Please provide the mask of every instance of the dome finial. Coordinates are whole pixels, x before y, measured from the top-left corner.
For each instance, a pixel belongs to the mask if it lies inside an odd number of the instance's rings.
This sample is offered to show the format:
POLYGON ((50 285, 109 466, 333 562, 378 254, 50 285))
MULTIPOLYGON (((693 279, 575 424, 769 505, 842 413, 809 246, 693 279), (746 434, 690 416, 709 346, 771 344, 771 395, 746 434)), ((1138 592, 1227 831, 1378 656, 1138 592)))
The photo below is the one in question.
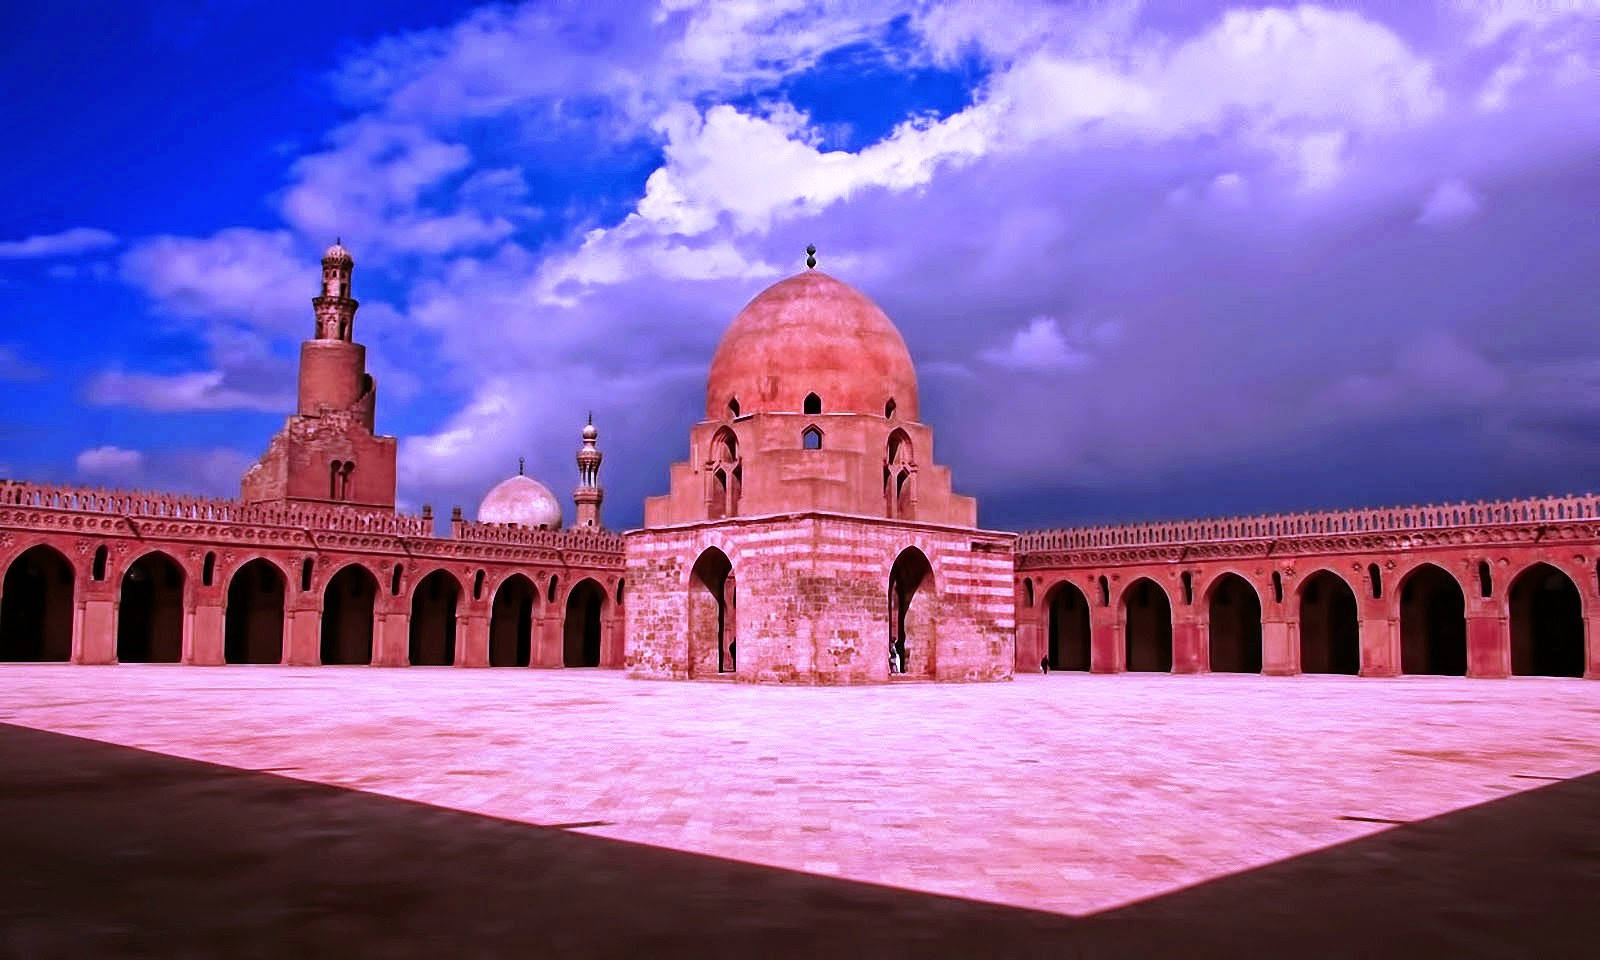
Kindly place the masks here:
POLYGON ((525 457, 519 456, 518 461, 518 476, 524 475, 525 465, 525 457))
POLYGON ((806 262, 808 269, 814 269, 817 263, 815 256, 817 249, 814 244, 809 244, 806 248, 807 258, 806 262))

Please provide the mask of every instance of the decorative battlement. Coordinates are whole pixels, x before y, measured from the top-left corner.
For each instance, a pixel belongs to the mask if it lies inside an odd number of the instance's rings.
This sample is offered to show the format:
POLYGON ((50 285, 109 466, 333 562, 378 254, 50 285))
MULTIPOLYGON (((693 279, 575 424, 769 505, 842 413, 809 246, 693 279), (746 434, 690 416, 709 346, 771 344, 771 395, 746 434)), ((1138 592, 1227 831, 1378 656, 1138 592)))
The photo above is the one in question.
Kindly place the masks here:
POLYGON ((595 527, 578 527, 570 529, 549 529, 533 528, 512 524, 476 523, 453 519, 451 526, 451 538, 461 541, 543 547, 561 550, 614 551, 620 555, 625 546, 621 534, 605 531, 595 527))
POLYGON ((36 484, 16 481, 0 481, 0 506, 16 506, 128 517, 171 519, 313 529, 323 531, 372 533, 416 537, 433 537, 431 518, 332 505, 249 503, 238 500, 102 488, 36 484))
POLYGON ((1512 500, 1250 516, 1151 523, 1049 529, 1024 532, 1018 537, 1017 552, 1171 545, 1239 540, 1257 540, 1341 534, 1392 533, 1462 527, 1533 524, 1600 519, 1600 494, 1570 495, 1565 496, 1512 500))

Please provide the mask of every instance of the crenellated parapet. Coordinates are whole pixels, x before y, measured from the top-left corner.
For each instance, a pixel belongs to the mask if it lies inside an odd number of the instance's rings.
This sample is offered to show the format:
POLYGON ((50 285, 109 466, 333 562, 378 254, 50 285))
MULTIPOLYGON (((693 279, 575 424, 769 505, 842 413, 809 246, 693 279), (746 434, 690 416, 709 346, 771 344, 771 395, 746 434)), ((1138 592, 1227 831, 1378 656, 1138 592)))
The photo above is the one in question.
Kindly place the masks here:
POLYGON ((1466 533, 1473 528, 1485 528, 1482 536, 1489 540, 1510 535, 1509 530, 1491 534, 1487 528, 1536 528, 1543 525, 1600 520, 1600 493, 1511 500, 1249 516, 1139 524, 1107 525, 1029 531, 1018 535, 1018 555, 1089 551, 1123 551, 1135 548, 1176 548, 1231 544, 1248 551, 1243 544, 1267 541, 1308 541, 1312 550, 1402 547, 1415 544, 1471 542, 1478 535, 1466 533))

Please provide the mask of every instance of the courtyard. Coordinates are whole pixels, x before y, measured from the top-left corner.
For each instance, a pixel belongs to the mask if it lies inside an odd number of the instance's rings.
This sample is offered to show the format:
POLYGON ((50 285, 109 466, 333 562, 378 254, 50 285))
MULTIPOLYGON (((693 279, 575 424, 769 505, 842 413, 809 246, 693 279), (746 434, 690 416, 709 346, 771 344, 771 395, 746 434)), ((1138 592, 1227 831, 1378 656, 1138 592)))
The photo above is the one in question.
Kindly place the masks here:
POLYGON ((0 665, 0 846, 8 851, 0 907, 0 955, 369 953, 486 955, 504 952, 810 953, 853 946, 896 952, 1224 952, 1241 947, 1375 954, 1431 948, 1463 956, 1576 951, 1600 932, 1600 683, 1575 680, 1049 674, 993 684, 825 688, 638 681, 604 671, 42 665, 0 665))

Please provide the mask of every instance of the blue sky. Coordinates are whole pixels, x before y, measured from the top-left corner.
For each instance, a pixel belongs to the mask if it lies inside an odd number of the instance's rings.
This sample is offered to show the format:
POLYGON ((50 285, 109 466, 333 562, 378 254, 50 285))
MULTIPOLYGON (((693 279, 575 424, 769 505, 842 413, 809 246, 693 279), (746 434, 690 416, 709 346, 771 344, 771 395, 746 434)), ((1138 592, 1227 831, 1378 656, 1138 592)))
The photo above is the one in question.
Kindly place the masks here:
POLYGON ((924 412, 959 489, 979 496, 983 523, 1022 526, 1592 490, 1600 463, 1600 327, 1593 275, 1600 256, 1600 10, 1593 1, 1292 5, 1028 1, 733 4, 664 0, 633 4, 56 3, 0 12, 4 118, 14 137, 0 161, 8 202, 0 208, 0 476, 229 493, 289 410, 297 342, 309 332, 318 252, 338 234, 356 254, 357 331, 380 383, 379 428, 402 438, 401 497, 410 506, 473 505, 521 456, 562 496, 573 484, 577 431, 590 408, 602 430, 610 523, 630 525, 684 450, 718 334, 746 299, 800 265, 806 242, 820 245, 824 268, 871 293, 900 325, 918 361, 924 412))

